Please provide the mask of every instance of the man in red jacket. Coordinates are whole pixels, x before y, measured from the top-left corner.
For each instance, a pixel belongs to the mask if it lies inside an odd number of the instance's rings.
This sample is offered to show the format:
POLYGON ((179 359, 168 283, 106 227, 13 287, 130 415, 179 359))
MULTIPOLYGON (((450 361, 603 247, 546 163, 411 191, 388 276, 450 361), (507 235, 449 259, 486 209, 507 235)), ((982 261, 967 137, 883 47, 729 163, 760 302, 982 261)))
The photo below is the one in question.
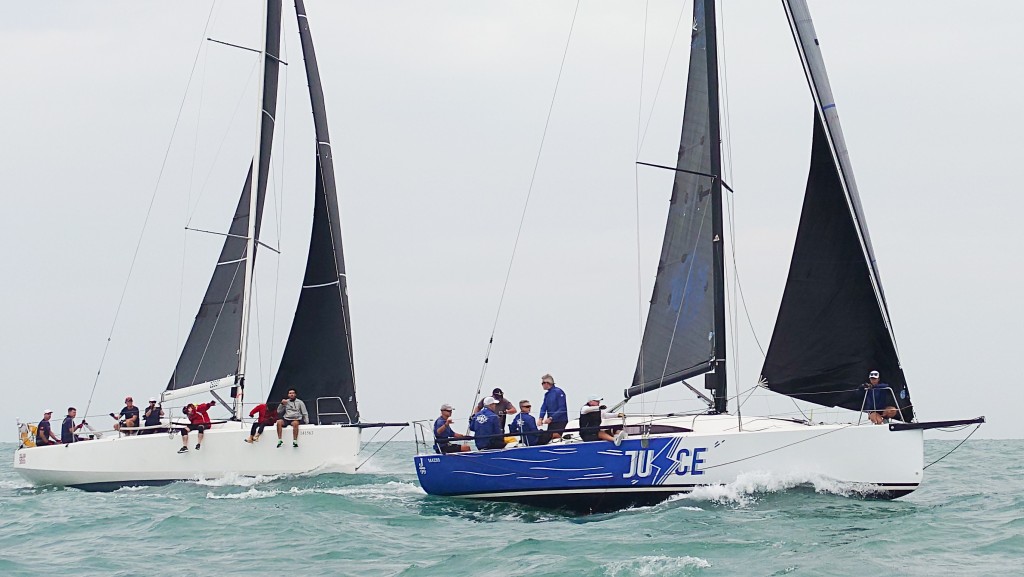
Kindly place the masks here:
POLYGON ((268 404, 259 404, 248 413, 250 417, 257 416, 253 422, 249 437, 244 441, 251 443, 258 441, 261 434, 263 433, 265 426, 271 426, 275 424, 277 419, 277 403, 268 404))
POLYGON ((205 430, 211 426, 211 420, 207 412, 216 402, 212 400, 208 403, 204 403, 199 405, 189 404, 181 410, 188 418, 190 422, 182 431, 182 440, 183 446, 179 449, 178 453, 188 453, 188 435, 190 431, 198 431, 198 441, 195 447, 196 450, 200 450, 205 430))

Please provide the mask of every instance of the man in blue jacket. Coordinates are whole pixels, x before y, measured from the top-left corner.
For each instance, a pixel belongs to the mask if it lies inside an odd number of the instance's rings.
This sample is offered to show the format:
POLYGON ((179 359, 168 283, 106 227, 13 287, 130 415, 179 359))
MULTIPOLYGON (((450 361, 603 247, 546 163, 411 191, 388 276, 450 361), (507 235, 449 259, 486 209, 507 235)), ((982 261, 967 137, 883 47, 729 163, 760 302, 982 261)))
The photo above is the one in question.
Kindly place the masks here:
POLYGON ((534 445, 538 444, 539 434, 539 430, 534 417, 530 414, 531 404, 529 400, 521 400, 519 404, 519 414, 515 417, 510 425, 510 432, 514 435, 518 435, 522 444, 528 446, 534 445))
POLYGON ((886 419, 895 418, 898 414, 898 410, 895 405, 896 401, 891 387, 887 384, 880 381, 880 373, 873 369, 869 374, 868 382, 863 384, 864 394, 864 411, 868 412, 868 419, 875 424, 882 424, 886 419))
POLYGON ((544 374, 540 385, 546 390, 543 403, 540 411, 541 423, 547 425, 546 431, 539 436, 538 445, 548 444, 552 439, 561 439, 561 433, 566 427, 568 423, 568 416, 565 393, 557 386, 551 374, 544 374))
POLYGON ((494 411, 498 405, 498 401, 492 397, 486 397, 484 401, 484 408, 472 416, 469 424, 470 430, 474 432, 475 437, 474 442, 479 450, 504 448, 505 444, 503 436, 504 432, 501 427, 499 418, 494 411))

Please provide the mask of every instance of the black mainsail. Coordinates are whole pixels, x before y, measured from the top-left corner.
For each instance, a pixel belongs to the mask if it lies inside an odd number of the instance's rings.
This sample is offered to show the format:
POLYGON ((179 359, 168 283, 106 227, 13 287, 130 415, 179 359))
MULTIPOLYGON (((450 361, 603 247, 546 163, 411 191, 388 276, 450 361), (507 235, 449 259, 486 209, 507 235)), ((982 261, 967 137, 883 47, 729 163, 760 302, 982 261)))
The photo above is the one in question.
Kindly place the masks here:
POLYGON ((295 4, 313 113, 317 148, 314 214, 308 257, 302 288, 291 330, 268 401, 275 401, 284 398, 289 388, 295 388, 301 397, 306 399, 311 423, 358 423, 346 278, 340 223, 340 216, 323 92, 310 31, 302 0, 296 0, 295 4))
POLYGON ((789 275, 772 338, 762 370, 762 382, 773 391, 822 405, 861 410, 864 396, 859 388, 871 370, 878 370, 893 391, 901 420, 910 421, 915 416, 898 354, 879 274, 853 173, 817 39, 806 4, 803 0, 783 1, 816 105, 811 164, 789 275))
POLYGON ((255 243, 249 243, 250 230, 254 230, 256 240, 259 235, 270 164, 278 91, 281 9, 281 0, 270 0, 267 4, 261 119, 256 196, 256 202, 252 203, 253 164, 250 168, 211 280, 164 395, 165 399, 195 391, 192 387, 210 390, 234 384, 245 373, 241 361, 246 302, 245 294, 249 289, 245 272, 249 244, 253 247, 252 256, 255 260, 255 243), (256 208, 254 224, 250 221, 253 203, 256 208))
MULTIPOLYGON (((718 118, 718 87, 714 3, 697 0, 694 4, 690 55, 681 138, 667 223, 657 273, 633 384, 624 394, 629 398, 713 370, 724 360, 724 285, 721 274, 721 203, 720 156, 718 118)), ((719 373, 721 388, 716 387, 716 410, 724 411, 724 365, 719 373)))

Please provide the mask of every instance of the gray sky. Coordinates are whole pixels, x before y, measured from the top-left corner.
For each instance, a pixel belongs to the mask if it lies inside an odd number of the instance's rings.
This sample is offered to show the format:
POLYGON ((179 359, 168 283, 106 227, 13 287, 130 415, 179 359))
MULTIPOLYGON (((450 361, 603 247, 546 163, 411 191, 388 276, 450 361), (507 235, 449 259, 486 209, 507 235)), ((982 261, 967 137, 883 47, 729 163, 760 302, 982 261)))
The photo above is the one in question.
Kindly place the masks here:
MULTIPOLYGON (((126 393, 142 400, 163 390, 203 292, 222 239, 183 230, 183 226, 225 230, 251 158, 255 92, 250 53, 201 42, 210 4, 137 2, 11 3, 0 23, 3 135, 0 140, 2 348, 8 404, 0 409, 0 423, 38 419, 43 408, 85 407, 165 153, 168 160, 89 413, 117 412, 126 393), (199 62, 174 139, 170 137, 197 50, 199 62)), ((406 1, 350 2, 307 0, 325 88, 341 198, 360 408, 364 420, 431 418, 442 401, 454 402, 465 418, 476 387, 573 13, 575 1, 406 1)), ((1011 364, 1021 346, 1021 195, 1015 190, 1024 122, 1015 102, 1024 84, 1023 5, 1014 2, 886 1, 838 2, 810 2, 881 268, 903 363, 919 416, 927 420, 988 415, 979 437, 1024 437, 1016 414, 1024 401, 1011 364)), ((644 49, 644 2, 583 0, 579 10, 491 356, 484 389, 502 385, 510 399, 540 398, 539 375, 551 371, 576 406, 592 391, 615 399, 632 378, 640 334, 639 303, 649 299, 671 184, 667 172, 634 167, 639 131, 644 134, 639 160, 671 165, 678 147, 691 3, 650 1, 644 49), (675 49, 668 51, 681 8, 685 13, 675 49)), ((813 108, 780 3, 731 0, 724 9, 724 51, 737 265, 756 334, 767 345, 786 275, 808 166, 813 108)), ((259 258, 258 319, 250 369, 250 402, 266 390, 286 338, 304 263, 312 203, 313 137, 294 16, 286 2, 286 69, 276 141, 278 148, 263 240, 282 249, 281 259, 264 250, 259 258)), ((218 4, 209 37, 249 46, 258 44, 260 11, 239 0, 218 4)), ((744 390, 756 382, 762 359, 742 312, 730 353, 732 386, 744 390)), ((743 406, 746 413, 794 410, 784 397, 758 393, 743 406)), ((658 392, 659 409, 695 407, 683 387, 658 392)))

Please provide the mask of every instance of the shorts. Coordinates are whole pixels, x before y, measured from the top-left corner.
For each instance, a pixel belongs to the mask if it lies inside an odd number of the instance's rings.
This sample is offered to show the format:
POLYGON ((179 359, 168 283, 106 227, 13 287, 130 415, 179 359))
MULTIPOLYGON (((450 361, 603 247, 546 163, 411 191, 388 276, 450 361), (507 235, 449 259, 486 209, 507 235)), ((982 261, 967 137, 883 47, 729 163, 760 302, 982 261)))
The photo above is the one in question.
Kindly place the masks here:
POLYGON ((301 419, 287 419, 281 418, 277 420, 285 427, 293 426, 293 423, 297 423, 301 424, 302 423, 301 419))
POLYGON ((437 447, 438 450, 441 454, 456 453, 463 451, 461 445, 447 443, 443 444, 438 444, 437 447))

